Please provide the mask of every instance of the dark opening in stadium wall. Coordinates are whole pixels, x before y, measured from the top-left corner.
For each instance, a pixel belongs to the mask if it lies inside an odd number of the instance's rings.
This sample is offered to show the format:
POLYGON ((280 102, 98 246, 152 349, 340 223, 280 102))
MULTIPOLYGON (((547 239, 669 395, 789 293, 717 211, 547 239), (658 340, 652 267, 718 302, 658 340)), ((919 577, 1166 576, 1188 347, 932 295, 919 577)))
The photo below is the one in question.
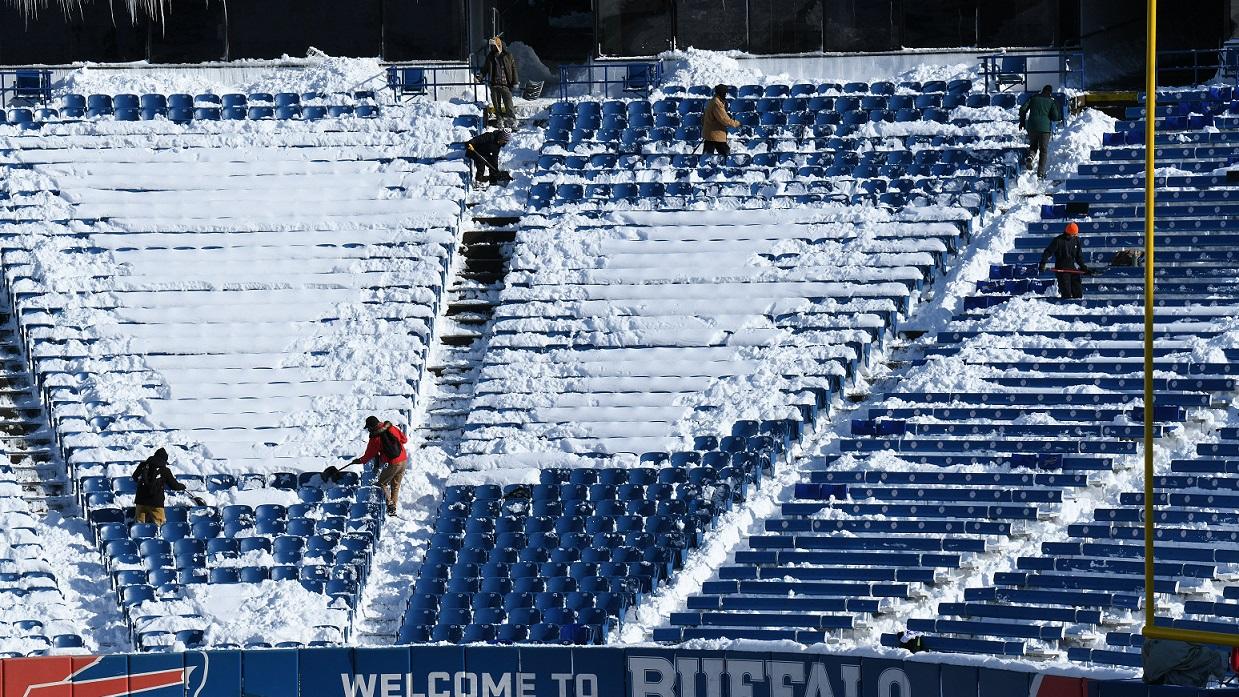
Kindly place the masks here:
MULTIPOLYGON (((63 4, 41 0, 12 0, 0 4, 0 64, 13 65, 137 61, 175 63, 305 56, 311 47, 332 56, 381 57, 387 60, 465 60, 494 33, 528 44, 545 62, 575 62, 598 56, 650 56, 672 48, 738 50, 760 55, 831 52, 882 52, 923 49, 1023 47, 1085 49, 1091 78, 1101 86, 1128 86, 1139 78, 1144 21, 1143 4, 1116 0, 1030 0, 1017 6, 974 0, 727 0, 476 0, 359 0, 345 4, 331 0, 254 0, 130 3, 125 0, 84 0, 63 4)), ((1161 49, 1214 48, 1233 33, 1230 0, 1207 0, 1182 6, 1162 5, 1159 38, 1161 49)))

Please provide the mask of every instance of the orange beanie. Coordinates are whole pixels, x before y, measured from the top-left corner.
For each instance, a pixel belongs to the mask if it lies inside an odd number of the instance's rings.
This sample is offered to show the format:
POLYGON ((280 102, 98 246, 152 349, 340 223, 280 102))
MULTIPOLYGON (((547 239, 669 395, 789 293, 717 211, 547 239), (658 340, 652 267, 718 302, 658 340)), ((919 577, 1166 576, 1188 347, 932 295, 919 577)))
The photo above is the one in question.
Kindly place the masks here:
POLYGON ((1066 234, 1074 236, 1079 234, 1079 229, 1076 223, 1072 222, 1066 225, 1064 230, 1066 234))

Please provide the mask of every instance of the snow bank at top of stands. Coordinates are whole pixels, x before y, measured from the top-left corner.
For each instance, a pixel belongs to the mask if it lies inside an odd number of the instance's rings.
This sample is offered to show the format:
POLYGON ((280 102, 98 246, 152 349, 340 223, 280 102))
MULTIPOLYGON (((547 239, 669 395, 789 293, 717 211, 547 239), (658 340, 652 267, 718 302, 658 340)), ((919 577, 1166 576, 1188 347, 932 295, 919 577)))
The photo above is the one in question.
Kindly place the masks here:
MULTIPOLYGON (((398 105, 384 106, 381 117, 369 119, 349 118, 347 134, 341 134, 339 119, 289 123, 276 120, 245 120, 197 121, 183 125, 164 120, 141 121, 88 120, 46 123, 36 132, 24 131, 15 126, 0 125, 0 150, 13 150, 9 157, 21 162, 23 148, 80 148, 87 151, 121 148, 172 150, 192 147, 196 149, 221 148, 240 150, 284 146, 307 152, 309 147, 337 148, 330 156, 346 155, 349 148, 364 157, 377 153, 389 157, 432 158, 457 157, 448 147, 452 144, 466 140, 474 135, 467 127, 453 124, 455 117, 480 115, 478 108, 472 104, 425 100, 414 100, 398 105), (354 134, 362 134, 370 145, 358 146, 346 142, 354 134)), ((58 171, 72 172, 78 163, 63 163, 53 166, 58 171)))
MULTIPOLYGON (((790 84, 805 80, 793 78, 786 73, 766 74, 746 62, 747 57, 760 58, 738 50, 714 51, 689 47, 685 49, 662 52, 658 57, 673 68, 664 75, 664 84, 690 86, 726 84, 731 86, 746 85, 790 84)), ((979 75, 977 64, 963 63, 947 65, 924 63, 891 77, 892 82, 908 82, 949 81, 957 79, 977 79, 979 75)), ((847 80, 826 77, 838 82, 847 80)))
POLYGON ((676 67, 664 76, 664 85, 703 86, 712 86, 722 84, 734 86, 752 84, 789 84, 794 81, 786 74, 766 75, 755 68, 745 66, 740 59, 748 55, 740 51, 711 51, 691 48, 665 52, 659 55, 660 59, 676 67))
POLYGON ((232 68, 245 67, 248 62, 254 65, 252 71, 230 71, 214 69, 208 66, 198 69, 148 67, 143 61, 137 69, 100 68, 87 64, 67 75, 59 90, 64 93, 92 94, 191 93, 265 93, 292 92, 349 93, 361 90, 374 90, 380 99, 387 95, 385 69, 378 58, 354 58, 314 56, 303 59, 293 59, 295 67, 271 65, 269 61, 238 61, 228 64, 232 68), (223 81, 226 75, 242 76, 234 82, 223 81))
POLYGON ((905 71, 895 77, 894 82, 912 82, 949 81, 959 79, 970 79, 974 80, 979 77, 978 66, 974 63, 961 63, 948 65, 925 63, 905 71))
POLYGON ((518 70, 518 76, 521 81, 551 81, 555 76, 549 68, 545 65, 532 47, 525 43, 517 41, 507 45, 508 52, 512 55, 518 70))

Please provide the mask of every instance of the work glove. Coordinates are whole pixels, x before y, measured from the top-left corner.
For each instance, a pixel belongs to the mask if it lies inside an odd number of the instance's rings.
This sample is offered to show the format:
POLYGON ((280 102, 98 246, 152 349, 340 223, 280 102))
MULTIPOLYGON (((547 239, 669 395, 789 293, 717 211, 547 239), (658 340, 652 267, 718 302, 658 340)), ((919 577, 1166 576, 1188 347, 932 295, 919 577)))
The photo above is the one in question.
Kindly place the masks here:
POLYGON ((466 150, 470 152, 474 152, 474 147, 470 144, 466 144, 466 150))

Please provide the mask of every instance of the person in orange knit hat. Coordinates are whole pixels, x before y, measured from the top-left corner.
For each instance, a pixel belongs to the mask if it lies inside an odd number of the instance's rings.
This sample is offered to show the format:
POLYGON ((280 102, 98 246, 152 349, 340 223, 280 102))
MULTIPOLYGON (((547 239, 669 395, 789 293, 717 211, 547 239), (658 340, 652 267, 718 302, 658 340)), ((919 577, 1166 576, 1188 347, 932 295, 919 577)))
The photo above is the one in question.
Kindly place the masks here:
POLYGON ((1054 261, 1054 268, 1060 297, 1066 299, 1080 299, 1083 295, 1082 275, 1093 273, 1084 262, 1082 246, 1079 236, 1079 226, 1072 221, 1064 227, 1064 232, 1053 239, 1043 252, 1038 267, 1040 272, 1044 272, 1048 260, 1052 257, 1054 261))

